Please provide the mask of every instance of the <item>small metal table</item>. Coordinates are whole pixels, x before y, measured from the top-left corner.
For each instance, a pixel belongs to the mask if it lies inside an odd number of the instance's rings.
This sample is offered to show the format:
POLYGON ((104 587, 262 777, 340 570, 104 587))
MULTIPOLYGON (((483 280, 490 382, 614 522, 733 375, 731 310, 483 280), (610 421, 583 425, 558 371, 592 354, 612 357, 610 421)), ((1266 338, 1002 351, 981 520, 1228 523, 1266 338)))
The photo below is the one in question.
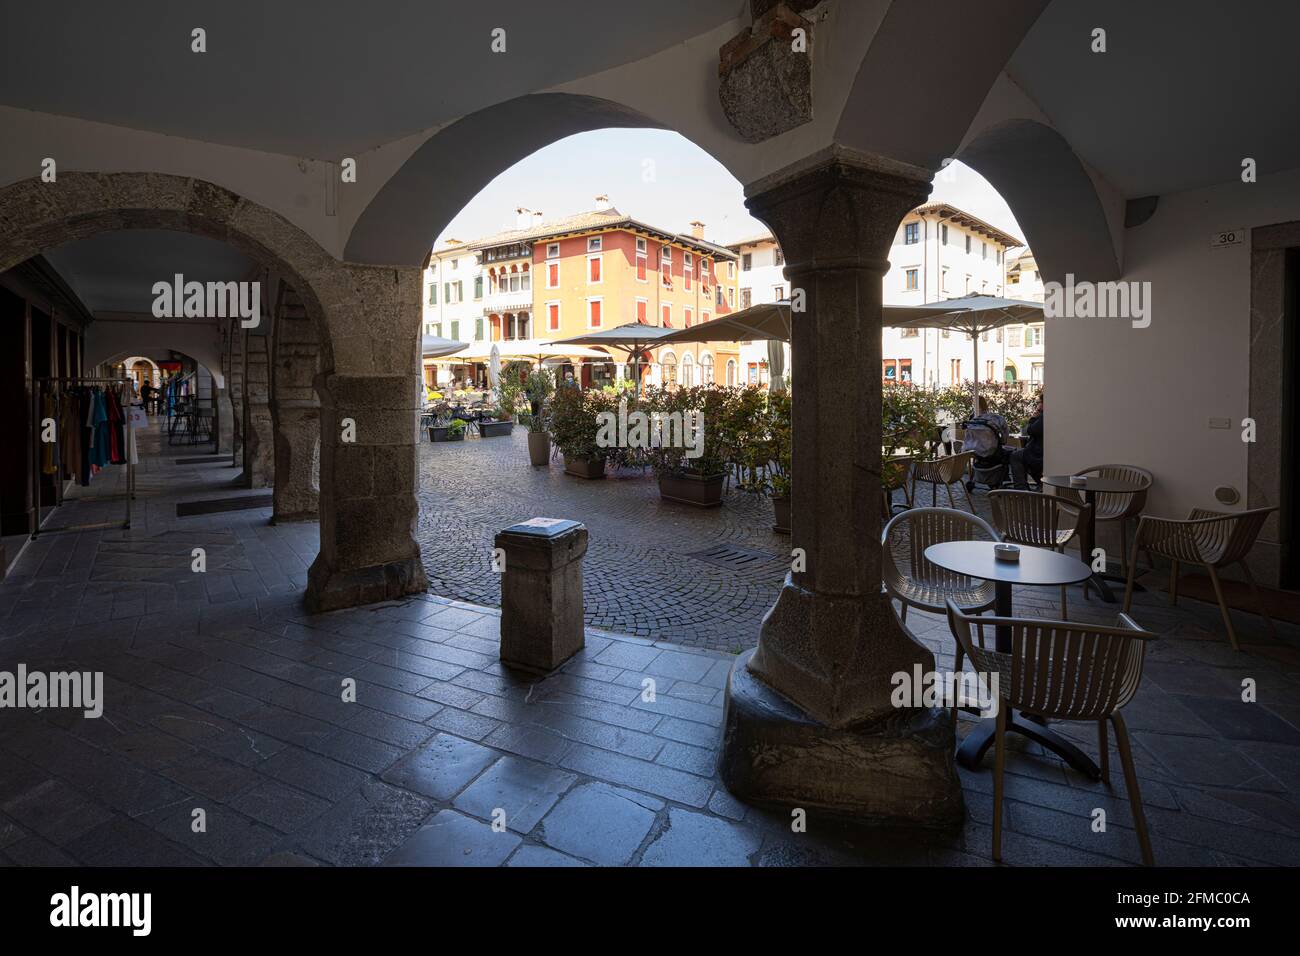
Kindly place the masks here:
MULTIPOLYGON (((1015 562, 999 561, 994 554, 994 541, 954 541, 932 545, 925 550, 925 557, 932 563, 955 573, 995 582, 995 615, 1005 618, 1013 616, 1012 585, 1039 586, 1061 586, 1082 582, 1091 576, 1090 567, 1077 559, 1048 549, 1020 546, 1020 560, 1015 562)), ((1046 725, 1009 712, 1006 730, 1022 734, 1059 755, 1076 769, 1094 779, 1099 779, 1100 771, 1094 762, 1073 744, 1051 731, 1046 725)), ((987 717, 968 734, 957 753, 958 762, 969 769, 976 769, 994 740, 995 720, 987 717)), ((996 626, 996 649, 1002 653, 1011 653, 1011 627, 996 626)))
MULTIPOLYGON (((1095 546, 1096 536, 1096 496, 1100 493, 1133 493, 1141 490, 1141 486, 1133 482, 1088 475, 1086 486, 1076 486, 1071 484, 1069 475, 1054 475, 1041 478, 1042 485, 1068 490, 1082 494, 1086 503, 1091 505, 1090 515, 1083 531, 1081 544, 1083 554, 1091 558, 1095 546)), ((1102 599, 1109 603, 1116 603, 1116 598, 1107 581, 1124 582, 1124 577, 1104 572, 1092 572, 1090 583, 1096 587, 1102 599)))

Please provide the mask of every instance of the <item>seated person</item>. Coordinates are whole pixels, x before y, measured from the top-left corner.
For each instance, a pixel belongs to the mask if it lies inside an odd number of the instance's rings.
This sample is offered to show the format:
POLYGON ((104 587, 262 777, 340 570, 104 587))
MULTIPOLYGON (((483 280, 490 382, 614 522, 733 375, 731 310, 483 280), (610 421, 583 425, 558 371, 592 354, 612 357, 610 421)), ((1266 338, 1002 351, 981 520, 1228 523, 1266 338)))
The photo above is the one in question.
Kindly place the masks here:
POLYGON ((1044 398, 1041 390, 1033 415, 1024 428, 1025 439, 1023 448, 1011 450, 1010 464, 1015 489, 1028 490, 1027 476, 1032 476, 1036 481, 1041 482, 1043 466, 1043 428, 1044 398))

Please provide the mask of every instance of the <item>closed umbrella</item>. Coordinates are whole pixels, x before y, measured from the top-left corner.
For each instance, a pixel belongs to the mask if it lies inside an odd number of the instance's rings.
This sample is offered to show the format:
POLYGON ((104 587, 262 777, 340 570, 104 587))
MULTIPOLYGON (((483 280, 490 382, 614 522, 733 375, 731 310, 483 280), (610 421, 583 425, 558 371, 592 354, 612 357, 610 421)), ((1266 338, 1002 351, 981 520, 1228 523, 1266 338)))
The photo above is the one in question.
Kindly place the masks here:
POLYGON ((501 360, 500 349, 495 343, 491 349, 489 361, 488 374, 489 387, 494 391, 497 389, 501 367, 501 360))
POLYGON ((768 361, 770 380, 770 391, 776 393, 783 392, 785 388, 784 377, 784 359, 785 343, 776 339, 768 339, 768 361))

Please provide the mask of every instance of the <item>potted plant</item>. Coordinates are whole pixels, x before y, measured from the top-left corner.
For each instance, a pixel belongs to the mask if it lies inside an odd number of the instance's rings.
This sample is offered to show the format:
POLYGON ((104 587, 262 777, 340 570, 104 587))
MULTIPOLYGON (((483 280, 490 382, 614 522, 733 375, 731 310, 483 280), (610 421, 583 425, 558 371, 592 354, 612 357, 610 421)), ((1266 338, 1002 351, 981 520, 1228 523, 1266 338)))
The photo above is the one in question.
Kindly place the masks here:
POLYGON ((665 425, 647 454, 658 477, 661 497, 666 500, 702 507, 720 506, 727 472, 725 441, 721 424, 728 415, 728 404, 733 398, 727 389, 714 384, 667 391, 663 389, 652 390, 647 403, 653 414, 657 411, 665 425))
POLYGON ((435 424, 429 428, 431 442, 463 441, 467 424, 464 420, 457 418, 442 420, 435 419, 435 424))
POLYGON ((505 412, 499 407, 490 410, 491 418, 479 419, 479 433, 482 438, 498 437, 511 434, 515 423, 512 415, 505 412))
POLYGON ((545 404, 554 390, 553 374, 548 370, 539 368, 529 373, 524 386, 524 392, 529 405, 529 410, 527 414, 529 459, 532 466, 547 466, 551 452, 551 440, 547 427, 544 411, 545 404))
POLYGON ((566 384, 556 389, 547 425, 551 440, 565 458, 565 473, 590 479, 604 478, 606 451, 599 446, 597 439, 599 429, 598 414, 607 409, 608 401, 599 391, 584 392, 574 385, 566 384))

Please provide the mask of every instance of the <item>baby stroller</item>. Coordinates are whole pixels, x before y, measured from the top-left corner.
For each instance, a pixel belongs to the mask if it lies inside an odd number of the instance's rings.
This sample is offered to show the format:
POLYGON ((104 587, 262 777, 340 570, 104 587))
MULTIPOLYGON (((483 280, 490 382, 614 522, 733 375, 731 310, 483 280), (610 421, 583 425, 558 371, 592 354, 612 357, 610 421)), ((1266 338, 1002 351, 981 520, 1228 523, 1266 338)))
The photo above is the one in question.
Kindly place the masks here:
POLYGON ((1004 446, 1007 439, 1007 425, 1000 415, 988 414, 960 423, 966 432, 961 451, 971 451, 975 452, 970 475, 965 484, 968 493, 974 491, 977 485, 983 485, 992 491, 1001 487, 1010 480, 1008 451, 1004 446))

